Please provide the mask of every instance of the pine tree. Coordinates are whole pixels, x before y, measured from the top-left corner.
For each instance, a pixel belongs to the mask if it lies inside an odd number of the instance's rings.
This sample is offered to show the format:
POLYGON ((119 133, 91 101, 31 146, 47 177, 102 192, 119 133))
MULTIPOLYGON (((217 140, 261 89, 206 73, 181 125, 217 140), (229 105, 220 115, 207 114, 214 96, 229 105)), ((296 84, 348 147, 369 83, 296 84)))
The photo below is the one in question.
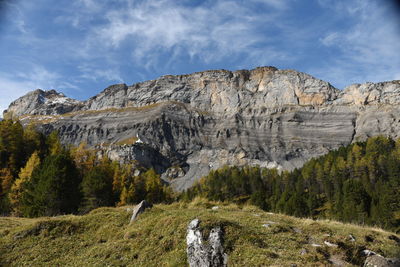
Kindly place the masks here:
POLYGON ((39 168, 34 169, 30 181, 26 186, 26 190, 20 202, 21 210, 24 216, 32 217, 41 216, 51 216, 76 212, 80 202, 80 194, 79 187, 81 180, 80 175, 68 151, 62 149, 61 153, 47 156, 39 168))
POLYGON ((4 169, 0 169, 0 214, 6 214, 10 211, 10 206, 8 198, 8 194, 11 188, 14 178, 12 175, 11 170, 7 168, 2 168, 4 169))
POLYGON ((352 222, 365 223, 366 219, 367 219, 370 208, 370 198, 364 188, 362 184, 359 180, 354 179, 350 179, 345 181, 343 187, 343 195, 344 201, 343 208, 343 219, 346 221, 352 222))
POLYGON ((87 172, 84 176, 82 181, 82 185, 83 203, 81 209, 84 213, 98 207, 105 206, 110 206, 114 205, 116 201, 113 194, 113 185, 112 185, 114 173, 114 167, 110 161, 105 157, 99 165, 94 167, 87 172))

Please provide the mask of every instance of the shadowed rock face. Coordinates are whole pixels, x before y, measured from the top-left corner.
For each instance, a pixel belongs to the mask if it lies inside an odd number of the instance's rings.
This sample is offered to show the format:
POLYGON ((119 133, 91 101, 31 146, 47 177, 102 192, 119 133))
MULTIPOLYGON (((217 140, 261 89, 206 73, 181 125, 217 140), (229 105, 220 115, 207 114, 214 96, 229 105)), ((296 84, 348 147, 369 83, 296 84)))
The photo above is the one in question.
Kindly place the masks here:
POLYGON ((40 129, 46 133, 58 130, 64 143, 75 144, 85 142, 93 146, 103 144, 105 152, 120 161, 135 160, 151 165, 155 162, 161 163, 156 167, 164 179, 180 191, 192 185, 195 180, 208 173, 210 169, 215 169, 224 165, 258 165, 289 170, 301 166, 310 158, 322 155, 343 145, 372 136, 382 134, 398 139, 400 131, 400 81, 352 85, 341 91, 324 82, 309 75, 291 70, 281 70, 271 67, 263 67, 249 71, 245 70, 233 72, 223 70, 209 71, 177 76, 163 76, 158 79, 128 86, 124 84, 113 85, 89 100, 82 102, 72 100, 66 102, 73 103, 66 108, 62 100, 58 108, 57 103, 36 101, 31 93, 13 102, 8 110, 18 115, 31 114, 54 114, 50 116, 25 116, 23 123, 33 120, 40 122, 40 129), (136 136, 141 139, 145 145, 128 144, 118 148, 115 144, 136 136))

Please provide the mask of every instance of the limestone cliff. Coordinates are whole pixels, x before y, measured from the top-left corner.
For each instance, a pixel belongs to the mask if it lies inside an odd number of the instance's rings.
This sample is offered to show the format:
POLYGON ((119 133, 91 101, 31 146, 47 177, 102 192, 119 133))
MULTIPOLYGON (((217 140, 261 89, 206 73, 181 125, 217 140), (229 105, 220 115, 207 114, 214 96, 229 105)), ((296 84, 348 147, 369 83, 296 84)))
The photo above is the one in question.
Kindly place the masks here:
POLYGON ((252 70, 228 71, 224 70, 206 71, 187 75, 163 76, 157 79, 131 85, 119 84, 108 87, 104 91, 84 102, 71 100, 53 91, 35 91, 13 102, 7 111, 21 117, 24 123, 33 120, 40 122, 40 128, 46 133, 58 129, 63 142, 76 145, 83 141, 93 146, 97 145, 112 158, 123 161, 136 160, 147 166, 153 166, 178 190, 184 189, 210 170, 227 164, 232 165, 256 164, 261 166, 288 169, 299 167, 307 160, 357 140, 380 134, 400 138, 400 81, 351 85, 342 91, 335 88, 328 83, 303 73, 292 70, 279 70, 273 67, 262 67, 252 70), (44 95, 56 95, 65 101, 42 101, 40 96, 44 95), (133 144, 137 137, 143 143, 133 144))

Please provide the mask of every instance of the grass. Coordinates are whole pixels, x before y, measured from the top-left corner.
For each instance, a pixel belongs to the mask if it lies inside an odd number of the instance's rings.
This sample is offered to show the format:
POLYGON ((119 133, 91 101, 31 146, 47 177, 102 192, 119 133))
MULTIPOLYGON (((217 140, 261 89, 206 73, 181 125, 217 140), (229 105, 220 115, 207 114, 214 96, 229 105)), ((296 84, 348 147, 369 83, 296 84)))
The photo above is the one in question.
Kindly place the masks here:
POLYGON ((0 266, 179 266, 187 266, 186 251, 186 227, 193 218, 200 218, 203 230, 206 235, 214 225, 221 225, 225 233, 224 246, 229 256, 229 266, 289 266, 294 263, 300 266, 326 266, 334 255, 356 266, 364 260, 359 255, 359 251, 366 248, 388 257, 398 256, 400 252, 398 244, 388 238, 392 233, 375 228, 370 228, 330 221, 317 221, 264 212, 253 206, 239 207, 233 204, 213 203, 199 199, 191 203, 176 203, 169 205, 157 205, 139 216, 138 220, 129 225, 130 212, 127 211, 127 207, 111 208, 99 208, 83 216, 70 215, 47 218, 38 218, 32 219, 8 217, 0 217, 0 266), (339 247, 327 247, 322 241, 328 241, 339 245, 339 247), (352 242, 347 239, 350 233, 356 238, 356 242, 352 242), (218 211, 210 208, 215 205, 219 205, 218 211), (311 243, 320 244, 322 247, 313 247, 311 243), (263 227, 264 223, 269 223, 271 227, 263 227), (308 251, 305 255, 300 255, 302 250, 308 251))
POLYGON ((135 143, 138 139, 137 137, 129 137, 131 138, 127 138, 119 141, 115 144, 120 146, 123 145, 131 145, 135 143))
MULTIPOLYGON (((176 101, 162 101, 164 102, 159 102, 137 107, 110 108, 101 109, 97 110, 87 110, 75 111, 66 113, 59 115, 34 115, 26 114, 16 118, 22 121, 25 120, 38 124, 46 124, 56 122, 56 121, 76 116, 85 115, 94 115, 108 113, 136 112, 141 112, 151 110, 156 108, 160 106, 173 105, 178 105, 188 110, 188 106, 184 103, 176 101)), ((194 111, 201 115, 208 115, 211 114, 207 111, 202 110, 193 108, 194 111)))

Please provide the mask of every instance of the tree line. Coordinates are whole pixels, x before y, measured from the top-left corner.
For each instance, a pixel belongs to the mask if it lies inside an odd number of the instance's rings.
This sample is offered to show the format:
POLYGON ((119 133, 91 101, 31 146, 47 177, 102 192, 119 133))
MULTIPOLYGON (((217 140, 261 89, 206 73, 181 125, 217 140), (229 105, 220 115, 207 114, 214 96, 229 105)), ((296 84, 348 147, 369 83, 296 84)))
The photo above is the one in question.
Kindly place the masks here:
POLYGON ((334 219, 347 222, 377 226, 396 231, 400 231, 400 139, 396 141, 382 136, 369 138, 366 142, 358 142, 331 152, 324 156, 310 160, 301 168, 280 173, 276 170, 256 167, 225 167, 210 173, 182 195, 183 199, 190 200, 197 196, 217 201, 232 201, 238 203, 249 202, 260 207, 265 210, 303 217, 334 219))
POLYGON ((358 142, 331 152, 321 157, 312 159, 301 168, 290 171, 279 172, 275 169, 269 169, 252 166, 242 167, 226 167, 212 171, 191 188, 178 196, 172 192, 171 188, 165 185, 153 169, 145 170, 133 164, 120 164, 105 157, 100 158, 96 156, 96 151, 90 149, 84 144, 74 147, 62 145, 56 132, 46 136, 35 130, 35 125, 29 125, 24 128, 18 121, 4 120, 0 122, 0 214, 31 217, 76 213, 84 213, 101 206, 114 206, 138 203, 144 199, 152 203, 171 202, 177 199, 189 201, 198 196, 212 200, 254 204, 265 210, 302 217, 323 218, 378 226, 395 231, 400 231, 400 139, 396 141, 382 136, 370 138, 364 142, 358 142))
POLYGON ((145 199, 153 203, 170 202, 175 198, 171 189, 162 183, 159 175, 152 169, 148 170, 140 169, 139 174, 134 171, 139 169, 132 165, 119 164, 110 160, 104 156, 102 158, 96 157, 95 151, 88 149, 84 143, 76 147, 66 147, 61 144, 57 132, 53 132, 49 136, 45 136, 36 130, 33 124, 23 128, 20 122, 11 120, 2 120, 0 124, 0 214, 31 217, 44 216, 50 216, 73 213, 84 213, 101 206, 108 206, 132 204, 145 199))

